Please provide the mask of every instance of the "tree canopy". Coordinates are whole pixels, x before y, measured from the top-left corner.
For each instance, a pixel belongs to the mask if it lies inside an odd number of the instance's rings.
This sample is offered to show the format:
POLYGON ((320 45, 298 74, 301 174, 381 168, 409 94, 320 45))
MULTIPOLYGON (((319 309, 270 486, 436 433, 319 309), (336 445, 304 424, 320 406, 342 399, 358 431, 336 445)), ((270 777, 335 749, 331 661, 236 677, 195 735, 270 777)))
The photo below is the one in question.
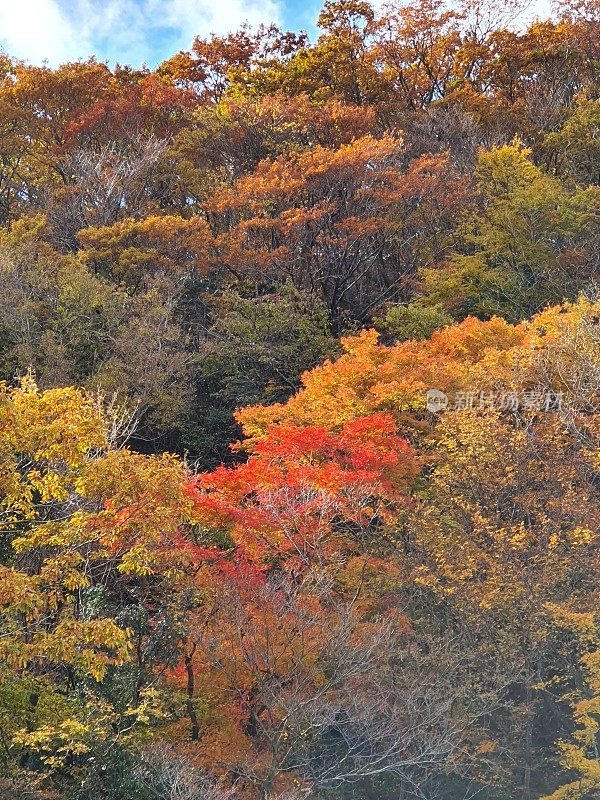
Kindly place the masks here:
POLYGON ((0 797, 32 800, 592 800, 600 795, 600 291, 599 7, 594 0, 559 3, 553 16, 516 29, 517 3, 423 1, 382 7, 362 0, 326 0, 315 39, 270 25, 202 39, 153 69, 111 68, 93 58, 53 68, 0 59, 0 797))

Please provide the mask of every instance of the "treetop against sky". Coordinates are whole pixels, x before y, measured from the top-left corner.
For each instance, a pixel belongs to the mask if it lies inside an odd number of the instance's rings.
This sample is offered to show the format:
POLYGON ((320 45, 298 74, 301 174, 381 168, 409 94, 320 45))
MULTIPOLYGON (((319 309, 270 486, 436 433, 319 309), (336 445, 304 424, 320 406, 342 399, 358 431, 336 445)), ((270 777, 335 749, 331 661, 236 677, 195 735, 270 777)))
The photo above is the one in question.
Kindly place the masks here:
MULTIPOLYGON (((212 0, 22 0, 16 3, 11 0, 0 0, 0 48, 12 55, 38 65, 46 60, 53 65, 94 55, 100 60, 108 60, 113 63, 154 66, 178 50, 189 48, 195 35, 222 34, 236 29, 245 22, 253 26, 274 22, 287 29, 305 30, 313 36, 321 3, 317 0, 221 0, 217 3, 212 0)), ((533 0, 525 3, 521 18, 526 21, 538 16, 545 17, 551 13, 551 0, 533 0)), ((376 6, 385 5, 378 0, 376 6)))

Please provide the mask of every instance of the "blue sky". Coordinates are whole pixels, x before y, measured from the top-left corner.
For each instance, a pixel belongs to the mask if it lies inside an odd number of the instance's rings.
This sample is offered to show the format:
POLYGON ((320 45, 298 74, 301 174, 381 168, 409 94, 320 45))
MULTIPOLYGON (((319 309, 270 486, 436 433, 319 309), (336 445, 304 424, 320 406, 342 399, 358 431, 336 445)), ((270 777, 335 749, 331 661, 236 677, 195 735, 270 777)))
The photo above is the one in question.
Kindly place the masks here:
MULTIPOLYGON (((143 62, 152 67, 179 50, 188 49, 195 35, 206 35, 234 30, 246 21, 253 25, 275 21, 285 29, 314 31, 314 25, 321 4, 320 0, 0 0, 0 48, 12 55, 36 64, 46 61, 53 65, 95 54, 98 59, 140 66, 143 62)), ((534 0, 526 15, 547 12, 549 0, 534 0)))

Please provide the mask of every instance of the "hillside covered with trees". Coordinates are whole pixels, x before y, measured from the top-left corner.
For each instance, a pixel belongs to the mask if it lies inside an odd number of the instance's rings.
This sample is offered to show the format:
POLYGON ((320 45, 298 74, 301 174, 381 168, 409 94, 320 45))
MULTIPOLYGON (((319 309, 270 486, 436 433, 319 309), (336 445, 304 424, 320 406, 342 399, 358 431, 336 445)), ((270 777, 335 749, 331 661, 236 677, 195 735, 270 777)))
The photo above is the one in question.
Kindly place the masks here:
POLYGON ((327 0, 320 15, 317 39, 269 26, 200 40, 150 71, 85 60, 52 69, 0 57, 0 799, 10 800, 597 800, 600 795, 600 7, 595 0, 563 1, 551 18, 517 29, 513 3, 420 1, 376 9, 363 0, 327 0))

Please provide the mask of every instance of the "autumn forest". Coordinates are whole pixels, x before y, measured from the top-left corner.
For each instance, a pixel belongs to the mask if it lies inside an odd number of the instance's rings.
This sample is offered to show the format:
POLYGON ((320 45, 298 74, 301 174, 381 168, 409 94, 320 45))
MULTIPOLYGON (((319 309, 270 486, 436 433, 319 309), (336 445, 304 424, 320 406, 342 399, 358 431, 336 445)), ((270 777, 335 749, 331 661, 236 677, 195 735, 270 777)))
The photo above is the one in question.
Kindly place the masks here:
POLYGON ((315 37, 267 26, 201 39, 153 69, 110 66, 93 58, 52 68, 0 57, 0 799, 22 800, 598 800, 600 790, 600 5, 596 0, 564 0, 548 18, 519 26, 513 2, 420 0, 381 7, 362 0, 326 0, 315 37))

